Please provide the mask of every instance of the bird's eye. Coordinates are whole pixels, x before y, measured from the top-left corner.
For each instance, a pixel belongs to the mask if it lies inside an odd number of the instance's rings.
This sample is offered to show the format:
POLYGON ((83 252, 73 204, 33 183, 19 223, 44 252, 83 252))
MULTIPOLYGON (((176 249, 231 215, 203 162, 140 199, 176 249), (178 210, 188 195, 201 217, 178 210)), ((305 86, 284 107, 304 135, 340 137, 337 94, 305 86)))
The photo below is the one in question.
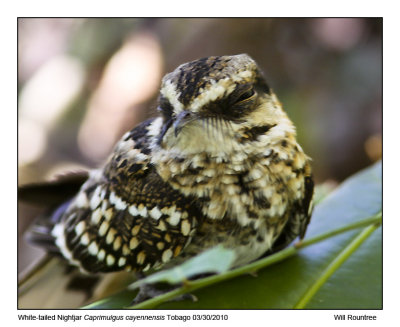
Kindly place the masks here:
POLYGON ((250 89, 240 95, 239 97, 236 101, 236 103, 242 102, 248 100, 253 97, 253 96, 255 93, 254 89, 250 89))

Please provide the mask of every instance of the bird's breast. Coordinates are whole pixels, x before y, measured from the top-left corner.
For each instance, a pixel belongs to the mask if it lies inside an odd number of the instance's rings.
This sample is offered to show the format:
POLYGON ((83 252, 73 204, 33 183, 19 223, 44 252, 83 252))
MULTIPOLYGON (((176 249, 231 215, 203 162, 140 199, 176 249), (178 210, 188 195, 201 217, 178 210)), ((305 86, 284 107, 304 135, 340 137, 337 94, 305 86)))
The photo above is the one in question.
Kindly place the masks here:
POLYGON ((253 225, 257 228, 264 219, 273 222, 284 216, 288 208, 295 198, 300 197, 302 190, 302 182, 296 179, 296 175, 290 167, 273 155, 273 150, 263 156, 259 156, 255 158, 237 157, 237 160, 228 160, 224 158, 210 158, 203 154, 198 154, 188 159, 171 159, 158 165, 157 170, 161 177, 175 189, 188 196, 193 197, 206 217, 217 220, 226 218, 236 220, 242 226, 253 225))

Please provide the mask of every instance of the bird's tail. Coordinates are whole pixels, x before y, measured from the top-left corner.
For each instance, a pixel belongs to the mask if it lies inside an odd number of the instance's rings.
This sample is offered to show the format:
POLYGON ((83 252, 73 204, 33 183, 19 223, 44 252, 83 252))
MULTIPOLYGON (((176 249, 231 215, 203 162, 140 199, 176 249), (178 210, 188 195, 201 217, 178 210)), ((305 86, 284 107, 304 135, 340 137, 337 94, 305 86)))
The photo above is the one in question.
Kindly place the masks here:
POLYGON ((25 235, 26 240, 31 244, 39 247, 44 249, 50 254, 60 254, 59 250, 55 243, 55 237, 51 234, 54 227, 61 219, 63 214, 68 207, 71 200, 69 200, 60 205, 56 210, 52 210, 52 212, 43 214, 36 218, 36 219, 32 225, 27 231, 25 235))

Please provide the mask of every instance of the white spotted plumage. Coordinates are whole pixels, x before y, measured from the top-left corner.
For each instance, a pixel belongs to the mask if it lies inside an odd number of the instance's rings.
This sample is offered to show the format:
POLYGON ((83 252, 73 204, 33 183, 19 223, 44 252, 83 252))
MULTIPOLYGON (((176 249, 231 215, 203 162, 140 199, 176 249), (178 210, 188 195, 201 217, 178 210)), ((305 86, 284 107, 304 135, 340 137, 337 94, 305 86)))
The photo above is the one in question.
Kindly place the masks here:
POLYGON ((309 160, 296 140, 296 130, 275 95, 268 87, 255 62, 246 55, 205 58, 182 65, 164 77, 160 91, 159 108, 161 116, 144 122, 124 135, 105 164, 92 172, 51 232, 55 243, 65 258, 87 272, 105 272, 125 269, 142 271, 167 264, 176 263, 218 244, 236 250, 236 260, 233 265, 238 266, 258 258, 276 245, 285 245, 299 235, 303 235, 309 218, 309 205, 313 190, 309 160), (87 254, 98 261, 86 261, 87 254))

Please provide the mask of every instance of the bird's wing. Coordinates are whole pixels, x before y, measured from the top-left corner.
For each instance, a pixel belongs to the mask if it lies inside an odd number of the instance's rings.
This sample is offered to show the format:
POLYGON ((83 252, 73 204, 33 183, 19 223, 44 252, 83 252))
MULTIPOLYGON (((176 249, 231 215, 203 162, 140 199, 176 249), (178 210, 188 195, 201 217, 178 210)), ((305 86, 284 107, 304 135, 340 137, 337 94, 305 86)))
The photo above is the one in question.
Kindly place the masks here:
POLYGON ((304 180, 305 187, 305 191, 301 207, 303 213, 305 218, 303 220, 301 224, 300 233, 300 235, 299 233, 301 239, 304 237, 306 230, 310 221, 313 208, 312 197, 313 199, 314 189, 314 183, 312 177, 308 176, 306 176, 304 180))
POLYGON ((312 203, 312 199, 314 192, 314 184, 313 180, 311 176, 305 176, 304 181, 304 195, 299 201, 295 202, 291 211, 287 213, 289 217, 287 222, 285 226, 280 235, 274 244, 271 252, 275 252, 280 250, 284 248, 292 242, 298 235, 301 240, 304 236, 311 218, 312 209, 313 205, 312 203))
POLYGON ((160 120, 152 119, 144 122, 126 134, 116 146, 104 168, 91 172, 88 179, 74 198, 67 204, 55 211, 51 219, 53 227, 36 225, 36 231, 33 238, 36 243, 56 245, 62 255, 72 263, 89 272, 102 272, 122 270, 133 270, 142 271, 165 263, 176 257, 189 242, 195 230, 199 213, 191 200, 172 188, 169 184, 161 179, 151 161, 151 144, 161 128, 160 120))

